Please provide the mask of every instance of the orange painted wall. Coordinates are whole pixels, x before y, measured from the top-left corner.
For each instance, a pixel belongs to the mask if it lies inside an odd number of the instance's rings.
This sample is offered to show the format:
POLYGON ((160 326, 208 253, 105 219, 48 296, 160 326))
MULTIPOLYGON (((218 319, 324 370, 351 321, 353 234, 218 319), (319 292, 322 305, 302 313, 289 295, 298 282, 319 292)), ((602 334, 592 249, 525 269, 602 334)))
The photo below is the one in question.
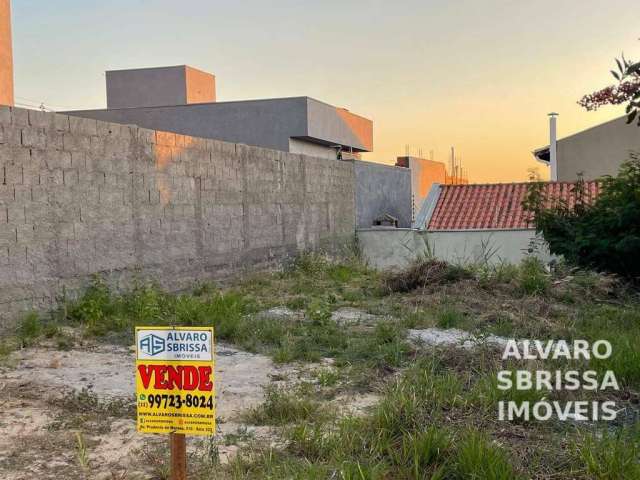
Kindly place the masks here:
POLYGON ((414 217, 422 206, 422 204, 428 195, 434 183, 445 184, 469 184, 466 178, 455 177, 449 174, 444 163, 416 157, 406 156, 397 158, 396 166, 411 168, 411 179, 413 210, 414 217))
POLYGON ((0 105, 14 105, 13 69, 12 43, 11 28, 10 0, 0 0, 0 105))
POLYGON ((424 200, 428 195, 431 188, 434 183, 446 184, 448 178, 445 163, 414 157, 406 157, 397 157, 396 165, 411 169, 411 177, 413 209, 413 215, 415 216, 421 207, 424 200))
POLYGON ((336 111, 340 117, 363 146, 365 151, 373 151, 373 122, 369 119, 352 113, 348 110, 340 107, 336 107, 336 111))
POLYGON ((185 76, 186 76, 186 104, 207 103, 216 102, 216 91, 215 76, 211 74, 186 66, 185 76))
POLYGON ((398 157, 395 165, 412 169, 412 183, 414 194, 420 197, 425 197, 429 192, 433 183, 437 183, 446 184, 448 179, 445 163, 414 157, 398 157))

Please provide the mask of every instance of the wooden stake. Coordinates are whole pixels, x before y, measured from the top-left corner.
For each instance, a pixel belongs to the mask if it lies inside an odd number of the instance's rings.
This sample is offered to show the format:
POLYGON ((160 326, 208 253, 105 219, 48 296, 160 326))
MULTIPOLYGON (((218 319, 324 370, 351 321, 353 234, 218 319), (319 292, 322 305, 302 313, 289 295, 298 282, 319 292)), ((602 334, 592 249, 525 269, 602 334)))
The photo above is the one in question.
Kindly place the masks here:
POLYGON ((170 439, 171 465, 171 480, 187 480, 186 449, 186 439, 184 434, 170 433, 170 439))

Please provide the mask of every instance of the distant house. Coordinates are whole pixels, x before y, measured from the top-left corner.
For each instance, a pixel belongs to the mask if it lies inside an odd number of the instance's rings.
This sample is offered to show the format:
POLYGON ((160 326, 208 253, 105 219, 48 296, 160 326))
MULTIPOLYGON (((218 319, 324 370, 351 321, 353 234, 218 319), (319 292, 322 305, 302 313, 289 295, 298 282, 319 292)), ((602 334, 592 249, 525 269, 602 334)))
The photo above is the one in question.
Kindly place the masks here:
MULTIPOLYGON (((546 243, 536 232, 531 220, 531 214, 523 209, 522 203, 527 193, 528 183, 503 183, 505 184, 434 185, 423 205, 415 229, 362 229, 358 231, 358 238, 364 255, 371 265, 380 269, 404 267, 419 255, 427 253, 454 264, 501 263, 519 263, 526 255, 534 255, 544 261, 552 260, 546 243)), ((564 201, 570 204, 575 201, 574 182, 546 182, 543 194, 553 202, 564 201)), ((586 202, 592 202, 600 192, 598 181, 585 182, 586 202)))
POLYGON ((110 71, 106 72, 107 109, 68 111, 68 115, 126 124, 134 124, 144 128, 173 132, 185 135, 207 138, 324 158, 358 158, 360 153, 373 151, 373 121, 348 111, 305 96, 284 98, 219 102, 216 97, 216 76, 185 65, 177 66, 110 71))
MULTIPOLYGON (((626 116, 624 116, 557 140, 556 152, 557 158, 557 181, 575 181, 581 173, 585 180, 594 180, 605 175, 616 175, 622 163, 629 160, 631 152, 640 152, 640 128, 634 123, 630 125, 626 123, 626 116)), ((551 144, 537 149, 533 153, 534 157, 547 166, 551 166, 551 144)))
POLYGON ((444 163, 428 159, 410 156, 397 157, 396 166, 410 169, 411 174, 412 225, 416 223, 418 213, 434 184, 464 184, 468 183, 467 178, 460 175, 449 174, 444 163))
MULTIPOLYGON (((433 187, 422 225, 417 226, 426 231, 429 243, 437 257, 453 262, 469 263, 486 261, 493 262, 505 261, 517 263, 527 254, 535 254, 544 260, 550 259, 547 246, 536 234, 535 229, 531 221, 531 214, 523 209, 522 203, 526 196, 529 183, 505 183, 501 184, 437 185, 433 187)), ((570 204, 575 201, 574 182, 546 182, 544 186, 544 195, 553 201, 564 201, 570 204)), ((585 184, 587 201, 592 201, 599 194, 599 182, 590 181, 585 184)))

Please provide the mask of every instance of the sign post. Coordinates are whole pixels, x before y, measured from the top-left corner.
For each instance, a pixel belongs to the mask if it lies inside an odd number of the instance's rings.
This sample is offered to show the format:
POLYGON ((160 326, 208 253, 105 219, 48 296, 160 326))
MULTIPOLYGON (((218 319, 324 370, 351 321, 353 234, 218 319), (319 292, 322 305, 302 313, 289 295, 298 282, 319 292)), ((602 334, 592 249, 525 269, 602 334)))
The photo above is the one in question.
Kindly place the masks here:
POLYGON ((184 434, 170 433, 170 440, 171 464, 171 480, 187 480, 186 443, 186 438, 184 434))
POLYGON ((136 327, 136 372, 137 430, 143 433, 169 434, 171 457, 171 480, 187 480, 186 435, 215 435, 215 408, 213 327, 136 327))

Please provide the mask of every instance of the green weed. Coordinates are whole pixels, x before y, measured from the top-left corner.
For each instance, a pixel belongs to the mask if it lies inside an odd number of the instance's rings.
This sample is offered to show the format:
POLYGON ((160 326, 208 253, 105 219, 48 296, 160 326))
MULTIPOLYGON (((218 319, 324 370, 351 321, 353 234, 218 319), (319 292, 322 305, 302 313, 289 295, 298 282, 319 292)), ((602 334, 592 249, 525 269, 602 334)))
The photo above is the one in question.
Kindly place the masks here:
POLYGON ((541 261, 535 257, 526 257, 519 266, 518 282, 520 290, 527 295, 543 295, 548 292, 550 285, 550 278, 546 271, 541 261))
POLYGON ((589 434, 583 437, 581 442, 575 442, 573 446, 576 455, 590 477, 599 480, 628 480, 640 478, 640 428, 624 430, 616 434, 605 432, 599 435, 595 434, 589 434))
POLYGON ((306 252, 297 256, 293 263, 292 271, 295 273, 311 276, 319 276, 325 274, 331 265, 329 259, 325 256, 321 254, 313 252, 306 252))
POLYGON ((441 309, 437 312, 437 326, 445 329, 456 328, 463 329, 468 326, 468 322, 466 317, 464 313, 450 306, 446 306, 441 309))
POLYGON ((19 323, 16 331, 16 335, 19 345, 23 347, 30 346, 42 333, 44 328, 38 314, 33 312, 26 315, 19 323))
POLYGON ((332 387, 338 384, 341 376, 339 372, 335 369, 325 368, 327 369, 321 369, 314 372, 314 375, 317 380, 318 384, 324 387, 332 387))
POLYGON ((85 476, 88 473, 90 465, 89 460, 88 450, 82 434, 82 433, 76 431, 76 443, 77 441, 76 450, 76 457, 79 465, 85 476))
POLYGON ((475 267, 475 275, 479 285, 482 288, 488 289, 497 285, 505 284, 509 284, 517 280, 519 273, 519 269, 517 266, 504 262, 496 264, 485 264, 475 267))

